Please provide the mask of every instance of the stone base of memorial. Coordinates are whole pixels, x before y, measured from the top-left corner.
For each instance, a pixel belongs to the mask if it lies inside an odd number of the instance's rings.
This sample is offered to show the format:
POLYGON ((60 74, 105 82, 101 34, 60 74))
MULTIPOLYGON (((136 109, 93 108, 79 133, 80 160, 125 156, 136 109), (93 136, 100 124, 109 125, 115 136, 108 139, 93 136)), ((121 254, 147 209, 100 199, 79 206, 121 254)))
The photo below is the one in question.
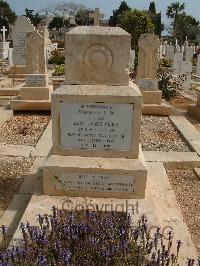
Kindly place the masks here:
POLYGON ((64 195, 102 197, 137 198, 143 198, 145 194, 147 171, 142 152, 139 146, 141 120, 142 96, 135 84, 128 86, 84 85, 65 85, 57 89, 52 95, 53 148, 50 157, 48 158, 44 167, 44 177, 43 182, 44 193, 50 195, 64 195))
POLYGON ((25 86, 23 86, 20 90, 20 95, 10 102, 11 109, 14 110, 51 110, 51 94, 53 90, 53 86, 52 85, 48 85, 47 80, 46 74, 27 74, 25 78, 25 86))
POLYGON ((137 159, 112 158, 90 157, 66 156, 51 155, 46 162, 43 169, 43 193, 46 195, 61 196, 65 195, 75 197, 99 197, 106 198, 104 197, 115 198, 144 198, 145 194, 147 177, 147 170, 142 152, 140 149, 139 158, 137 159))
POLYGON ((18 79, 22 80, 20 79, 23 79, 25 80, 26 70, 26 66, 24 65, 13 65, 10 69, 8 73, 8 78, 15 78, 16 80, 18 79))
POLYGON ((158 88, 158 80, 143 78, 145 79, 140 79, 136 81, 137 84, 139 88, 140 89, 143 96, 143 104, 156 104, 160 105, 162 102, 162 93, 158 88))
POLYGON ((196 89, 197 93, 197 101, 196 105, 194 104, 190 104, 188 107, 188 113, 192 116, 198 119, 199 121, 200 119, 200 87, 196 89))
POLYGON ((9 46, 10 42, 0 42, 0 59, 4 59, 8 58, 8 54, 9 46))

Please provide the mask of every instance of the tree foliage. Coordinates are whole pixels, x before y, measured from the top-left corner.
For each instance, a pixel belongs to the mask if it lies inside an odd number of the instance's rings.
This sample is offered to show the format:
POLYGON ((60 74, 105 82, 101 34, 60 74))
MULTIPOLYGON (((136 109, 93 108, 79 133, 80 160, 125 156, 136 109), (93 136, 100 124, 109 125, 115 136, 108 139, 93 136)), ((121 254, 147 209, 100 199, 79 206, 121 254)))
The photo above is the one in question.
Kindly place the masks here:
POLYGON ((199 36, 200 32, 200 22, 190 15, 186 15, 185 13, 183 14, 178 15, 177 19, 176 28, 176 38, 181 42, 183 42, 186 38, 187 35, 188 39, 195 41, 198 34, 199 36))
POLYGON ((91 11, 90 9, 81 8, 81 10, 80 8, 76 14, 75 19, 77 25, 79 26, 88 25, 92 24, 93 19, 89 17, 89 15, 91 11))
POLYGON ((182 3, 182 4, 179 2, 173 2, 175 3, 171 3, 167 8, 167 12, 166 13, 167 17, 172 19, 173 34, 174 38, 178 37, 175 35, 177 34, 176 32, 178 20, 178 16, 184 13, 185 7, 185 3, 182 3))
POLYGON ((186 36, 191 40, 195 41, 197 36, 200 35, 200 22, 190 15, 185 14, 185 3, 181 4, 180 2, 175 2, 173 3, 167 7, 167 10, 166 15, 170 18, 172 19, 171 28, 172 33, 173 37, 177 39, 181 42, 185 41, 186 36))
MULTIPOLYGON (((7 2, 0 0, 0 27, 1 29, 3 25, 4 26, 8 29, 9 29, 9 24, 13 24, 15 22, 16 16, 15 12, 10 8, 10 6, 7 2)), ((8 36, 8 31, 6 33, 8 36)))
POLYGON ((32 24, 36 27, 37 27, 37 25, 41 22, 42 18, 39 14, 39 13, 34 14, 34 10, 28 9, 26 7, 25 12, 25 16, 29 18, 30 19, 32 24))
POLYGON ((153 14, 156 14, 156 8, 154 0, 153 2, 150 2, 149 8, 149 12, 153 14))
POLYGON ((128 11, 132 10, 131 9, 124 0, 123 3, 122 1, 118 9, 117 10, 113 10, 113 16, 110 17, 109 22, 109 26, 113 26, 113 27, 118 25, 120 22, 120 17, 124 12, 128 11))
POLYGON ((41 12, 44 11, 47 13, 52 13, 56 15, 57 16, 62 16, 63 14, 73 17, 75 17, 79 10, 82 9, 86 9, 86 7, 84 5, 72 2, 64 1, 60 1, 62 2, 55 3, 53 2, 46 7, 40 10, 41 12))
POLYGON ((135 10, 130 10, 126 12, 123 13, 120 17, 119 23, 122 28, 131 34, 132 38, 132 48, 138 50, 138 41, 141 34, 149 33, 154 31, 154 26, 152 22, 147 13, 147 12, 134 9, 135 10))
POLYGON ((63 17, 59 16, 55 16, 57 17, 54 17, 52 21, 51 21, 49 25, 49 29, 51 30, 55 28, 58 32, 59 31, 63 28, 66 27, 68 27, 70 23, 69 19, 65 20, 64 21, 63 17))

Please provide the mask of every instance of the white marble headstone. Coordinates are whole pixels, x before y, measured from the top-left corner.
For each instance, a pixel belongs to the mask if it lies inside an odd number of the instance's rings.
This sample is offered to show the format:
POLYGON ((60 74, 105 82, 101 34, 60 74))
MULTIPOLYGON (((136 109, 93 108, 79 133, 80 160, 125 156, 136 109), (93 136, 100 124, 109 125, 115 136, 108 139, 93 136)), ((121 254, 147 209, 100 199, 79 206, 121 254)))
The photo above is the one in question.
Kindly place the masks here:
POLYGON ((130 68, 133 69, 134 69, 135 59, 135 50, 131 50, 130 55, 130 68))
POLYGON ((183 60, 183 53, 181 52, 176 53, 174 54, 173 69, 174 73, 179 75, 180 73, 181 63, 183 60))
POLYGON ((36 29, 35 28, 31 23, 30 19, 24 16, 19 16, 21 17, 18 17, 13 28, 13 63, 16 65, 26 65, 26 36, 27 32, 31 32, 36 29))
POLYGON ((174 46, 170 45, 166 46, 166 59, 171 60, 175 59, 174 58, 174 46))
POLYGON ((192 58, 194 54, 194 52, 193 47, 186 47, 185 50, 185 61, 190 61, 192 58))

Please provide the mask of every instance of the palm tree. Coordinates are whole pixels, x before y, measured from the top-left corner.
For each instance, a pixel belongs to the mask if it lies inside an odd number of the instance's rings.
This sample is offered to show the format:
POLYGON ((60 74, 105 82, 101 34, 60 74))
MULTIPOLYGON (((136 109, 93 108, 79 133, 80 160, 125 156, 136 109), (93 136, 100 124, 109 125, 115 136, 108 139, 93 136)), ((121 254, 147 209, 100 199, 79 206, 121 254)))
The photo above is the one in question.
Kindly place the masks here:
POLYGON ((179 15, 184 13, 185 7, 185 3, 182 3, 182 4, 179 2, 173 2, 175 3, 171 3, 167 8, 167 12, 166 13, 167 17, 173 19, 173 23, 172 21, 173 27, 173 33, 175 39, 176 37, 176 30, 178 17, 179 15))

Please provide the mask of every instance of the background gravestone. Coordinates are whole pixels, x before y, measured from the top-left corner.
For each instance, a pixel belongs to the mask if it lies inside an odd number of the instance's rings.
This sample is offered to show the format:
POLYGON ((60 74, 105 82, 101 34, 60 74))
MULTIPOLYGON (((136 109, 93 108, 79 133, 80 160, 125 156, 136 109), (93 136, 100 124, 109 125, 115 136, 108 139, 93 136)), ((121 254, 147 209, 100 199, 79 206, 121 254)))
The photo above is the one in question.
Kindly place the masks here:
POLYGON ((144 98, 143 99, 145 104, 161 104, 162 98, 162 93, 158 89, 157 67, 158 63, 158 49, 160 45, 159 42, 159 37, 154 34, 143 34, 142 36, 141 34, 138 44, 139 48, 138 61, 137 75, 136 82, 142 93, 144 98))
POLYGON ((26 36, 27 32, 30 32, 36 29, 34 27, 31 23, 30 19, 24 16, 19 16, 16 20, 16 21, 13 28, 13 63, 16 65, 26 65, 26 36))
POLYGON ((37 31, 27 32, 26 39, 26 69, 27 73, 25 76, 25 84, 20 90, 20 97, 11 101, 11 109, 16 110, 50 110, 50 97, 52 90, 52 86, 48 86, 48 76, 46 64, 45 44, 45 40, 43 36, 37 31))

